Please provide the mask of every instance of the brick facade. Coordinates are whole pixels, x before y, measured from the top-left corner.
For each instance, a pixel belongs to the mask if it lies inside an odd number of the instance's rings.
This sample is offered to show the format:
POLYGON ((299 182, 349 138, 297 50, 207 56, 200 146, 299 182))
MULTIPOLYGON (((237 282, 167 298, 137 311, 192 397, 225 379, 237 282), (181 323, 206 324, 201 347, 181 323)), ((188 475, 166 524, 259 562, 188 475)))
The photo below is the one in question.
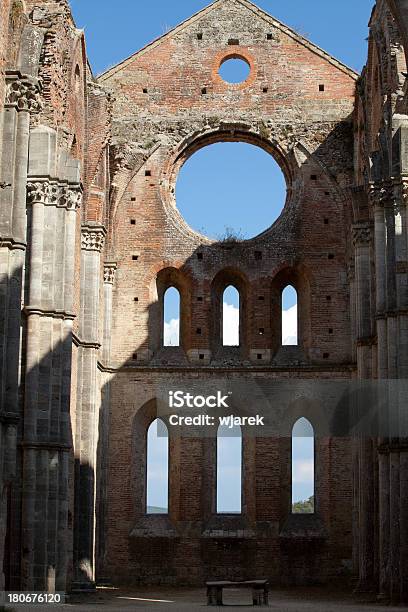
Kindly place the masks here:
POLYGON ((378 0, 371 18, 368 62, 361 76, 246 0, 219 0, 96 79, 87 63, 83 32, 75 28, 67 0, 3 0, 0 10, 0 155, 1 355, 1 400, 0 509, 13 520, 0 519, 0 560, 6 587, 39 590, 94 588, 95 582, 201 584, 205 579, 269 577, 274 584, 332 583, 352 570, 360 589, 376 591, 391 602, 408 602, 406 531, 408 527, 405 470, 407 452, 402 441, 316 437, 316 514, 291 514, 291 426, 307 409, 308 401, 295 401, 282 438, 243 436, 243 513, 239 516, 222 516, 215 513, 215 438, 170 438, 170 492, 168 516, 146 515, 146 430, 157 414, 157 390, 168 384, 210 386, 215 380, 246 381, 248 386, 279 381, 338 381, 407 377, 406 114, 403 2, 378 0), (288 194, 282 214, 268 230, 248 241, 212 241, 190 229, 178 211, 174 188, 181 165, 200 148, 221 141, 241 141, 261 147, 273 156, 285 176, 288 194), (240 347, 224 348, 220 336, 222 292, 231 283, 240 291, 240 347), (281 347, 281 292, 289 283, 297 289, 299 305, 299 347, 281 347), (173 285, 181 294, 181 347, 163 347, 163 295, 173 285), (249 63, 249 79, 235 86, 224 82, 217 71, 225 60, 238 57, 249 63))

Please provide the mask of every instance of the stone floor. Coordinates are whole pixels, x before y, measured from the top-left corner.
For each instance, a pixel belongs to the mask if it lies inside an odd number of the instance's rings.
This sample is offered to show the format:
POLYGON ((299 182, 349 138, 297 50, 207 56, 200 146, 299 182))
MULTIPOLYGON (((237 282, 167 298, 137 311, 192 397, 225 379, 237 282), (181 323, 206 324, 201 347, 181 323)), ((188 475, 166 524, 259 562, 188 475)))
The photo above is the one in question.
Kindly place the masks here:
MULTIPOLYGON (((37 612, 49 612, 53 609, 69 612, 114 612, 123 610, 148 611, 156 610, 166 612, 170 612, 219 609, 219 607, 207 608, 206 603, 206 594, 204 589, 180 589, 161 587, 141 588, 132 589, 103 589, 92 595, 77 596, 71 599, 70 603, 56 606, 13 606, 14 611, 31 610, 37 612)), ((357 601, 350 593, 329 591, 317 588, 311 589, 271 590, 269 609, 281 612, 394 612, 400 612, 401 608, 379 605, 373 601, 357 601)), ((251 607, 250 590, 235 590, 225 591, 224 602, 224 608, 234 609, 238 610, 251 607)))

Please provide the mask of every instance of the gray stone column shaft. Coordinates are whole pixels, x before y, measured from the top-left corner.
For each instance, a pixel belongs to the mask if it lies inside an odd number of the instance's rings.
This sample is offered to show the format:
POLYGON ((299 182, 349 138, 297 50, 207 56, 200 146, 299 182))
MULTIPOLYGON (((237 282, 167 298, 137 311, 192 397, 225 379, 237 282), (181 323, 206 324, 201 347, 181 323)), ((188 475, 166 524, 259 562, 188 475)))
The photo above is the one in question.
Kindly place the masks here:
MULTIPOLYGON (((98 582, 106 583, 110 581, 107 576, 106 542, 107 528, 107 496, 109 432, 110 388, 110 375, 104 372, 100 372, 101 404, 99 423, 99 437, 100 445, 97 455, 97 516, 96 547, 96 573, 98 582)), ((104 267, 104 315, 102 357, 104 365, 109 367, 111 356, 112 314, 114 282, 117 264, 112 262, 105 262, 104 267)))
MULTIPOLYGON (((396 224, 397 293, 397 300, 399 313, 398 318, 398 378, 405 381, 408 377, 408 212, 407 208, 408 202, 408 183, 403 179, 399 204, 399 217, 396 224)), ((404 432, 401 440, 400 463, 399 477, 400 481, 400 495, 399 499, 400 509, 400 603, 408 605, 408 447, 407 449, 408 439, 404 434, 408 431, 408 418, 405 393, 400 391, 400 420, 401 432, 404 432)))
POLYGON ((28 293, 30 306, 40 306, 42 298, 42 278, 43 262, 44 240, 44 229, 45 207, 44 202, 37 201, 32 203, 31 224, 30 259, 30 280, 28 293))
POLYGON ((81 279, 80 336, 81 344, 78 351, 78 389, 77 426, 75 438, 76 469, 75 488, 75 516, 74 539, 75 555, 74 559, 75 567, 74 586, 78 589, 93 589, 95 584, 95 512, 97 453, 99 418, 98 377, 97 365, 99 350, 99 314, 101 263, 101 254, 106 233, 103 227, 95 225, 88 225, 82 227, 81 254, 81 279))
POLYGON ((382 205, 377 205, 374 212, 375 224, 375 262, 376 284, 376 315, 377 319, 378 373, 379 378, 386 378, 388 365, 387 350, 387 327, 385 319, 386 303, 386 235, 384 209, 382 205))
MULTIPOLYGON (((28 192, 31 219, 30 232, 30 252, 27 294, 29 302, 25 308, 27 317, 26 336, 26 366, 23 450, 22 527, 22 545, 25 552, 23 561, 22 586, 25 590, 52 591, 56 589, 65 590, 66 584, 68 538, 68 455, 71 449, 70 414, 71 363, 72 341, 72 298, 65 303, 65 294, 73 293, 74 281, 73 249, 75 242, 75 212, 79 204, 80 190, 78 185, 68 186, 55 180, 41 180, 29 181, 28 192)), ((44 155, 43 148, 37 147, 40 155, 44 155)), ((50 134, 46 131, 46 143, 50 134)))
POLYGON ((20 112, 18 116, 18 125, 16 143, 16 151, 15 164, 14 183, 13 222, 13 232, 17 240, 22 242, 26 242, 26 196, 27 174, 27 163, 29 143, 29 136, 30 116, 29 112, 20 112))
POLYGON ((407 204, 408 196, 405 198, 405 192, 408 188, 408 184, 402 187, 403 195, 396 212, 395 230, 396 252, 396 275, 397 297, 398 319, 398 378, 408 378, 408 221, 407 204))
POLYGON ((379 547, 379 595, 382 600, 387 601, 390 588, 390 495, 390 484, 389 480, 390 474, 389 456, 388 453, 381 453, 379 456, 379 528, 380 532, 379 547))
POLYGON ((385 206, 386 232, 386 287, 387 317, 388 377, 393 379, 397 377, 397 324, 395 311, 397 307, 396 267, 395 236, 395 222, 393 202, 391 201, 385 206))
POLYGON ((401 583, 400 596, 400 603, 407 605, 408 603, 408 452, 404 451, 400 453, 400 517, 400 579, 401 583))
POLYGON ((104 318, 103 341, 103 359, 105 363, 109 363, 111 352, 112 317, 113 295, 114 278, 116 269, 116 264, 112 263, 105 263, 104 270, 104 318))
POLYGON ((64 282, 64 301, 65 307, 68 312, 73 312, 74 306, 74 295, 72 283, 75 271, 75 255, 76 249, 75 245, 76 239, 76 228, 77 216, 75 208, 69 208, 65 213, 65 259, 64 282))
MULTIPOLYGON (((374 488, 373 441, 363 436, 357 441, 358 447, 358 466, 359 514, 358 533, 359 569, 359 581, 358 590, 363 591, 370 591, 374 588, 375 572, 375 556, 374 543, 375 539, 374 502, 374 488)), ((355 249, 356 316, 357 338, 357 357, 358 377, 363 380, 371 378, 372 372, 371 345, 372 329, 372 321, 371 288, 370 284, 371 268, 370 248, 371 236, 370 226, 366 223, 360 223, 353 226, 353 241, 355 249)))
MULTIPOLYGON (((7 498, 16 475, 17 463, 16 424, 21 417, 21 407, 19 401, 21 334, 21 310, 26 243, 26 193, 29 141, 30 113, 39 110, 38 100, 39 86, 38 81, 22 75, 18 72, 7 72, 6 77, 6 89, 5 106, 0 113, 0 150, 8 153, 1 156, 0 165, 0 264, 1 283, 0 308, 0 499, 0 550, 3 550, 6 533, 8 506, 7 498)), ((3 556, 0 560, 0 590, 4 589, 3 556)))
POLYGON ((391 603, 398 604, 400 600, 400 457, 399 452, 391 452, 390 455, 390 587, 391 603))

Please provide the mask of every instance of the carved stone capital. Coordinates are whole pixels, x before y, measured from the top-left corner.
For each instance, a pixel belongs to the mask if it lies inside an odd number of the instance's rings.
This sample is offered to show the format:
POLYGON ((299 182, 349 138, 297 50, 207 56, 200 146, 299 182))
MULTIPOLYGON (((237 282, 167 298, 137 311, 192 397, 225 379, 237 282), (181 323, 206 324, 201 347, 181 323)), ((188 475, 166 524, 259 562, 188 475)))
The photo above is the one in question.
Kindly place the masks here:
POLYGON ((106 262, 104 265, 104 283, 109 284, 114 284, 115 275, 117 267, 117 263, 106 262))
POLYGON ((373 207, 379 207, 383 208, 387 206, 391 206, 395 199, 395 189, 392 181, 384 181, 380 183, 374 183, 370 186, 369 197, 370 202, 373 207))
POLYGON ((19 111, 24 111, 32 113, 37 113, 41 111, 42 107, 41 96, 40 97, 41 89, 40 83, 37 79, 17 73, 8 73, 6 76, 6 105, 14 107, 19 111))
POLYGON ((80 207, 82 200, 82 188, 78 185, 70 185, 56 181, 42 180, 34 180, 27 183, 27 200, 28 204, 42 203, 46 206, 54 206, 60 208, 65 208, 68 210, 75 210, 80 207))
POLYGON ((81 249, 84 250, 101 252, 103 248, 105 240, 106 230, 101 226, 83 226, 81 232, 81 249))
POLYGON ((398 186, 398 198, 402 206, 407 206, 408 204, 408 179, 404 178, 404 180, 403 178, 398 186))
POLYGON ((366 245, 370 243, 371 239, 371 227, 369 223, 359 223, 352 226, 352 238, 354 246, 361 245, 366 245))
POLYGON ((81 207, 82 201, 82 195, 83 197, 82 191, 79 187, 77 188, 70 187, 66 187, 62 190, 61 201, 61 205, 63 206, 68 210, 72 210, 74 211, 81 207))
POLYGON ((49 200, 50 187, 50 183, 47 181, 29 181, 27 184, 27 201, 29 204, 40 203, 47 204, 49 200))

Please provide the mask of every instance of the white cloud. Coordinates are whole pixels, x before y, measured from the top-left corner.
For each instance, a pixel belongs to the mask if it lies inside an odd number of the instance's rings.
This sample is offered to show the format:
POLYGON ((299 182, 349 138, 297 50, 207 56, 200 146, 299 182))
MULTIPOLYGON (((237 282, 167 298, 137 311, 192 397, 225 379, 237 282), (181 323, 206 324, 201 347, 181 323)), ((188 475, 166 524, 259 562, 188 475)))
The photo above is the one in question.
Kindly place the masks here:
POLYGON ((298 325, 297 304, 286 310, 282 310, 282 344, 286 346, 289 345, 298 345, 298 325))
POLYGON ((223 307, 223 344, 226 346, 239 346, 239 309, 233 305, 224 302, 223 307))
POLYGON ((292 465, 292 484, 301 484, 303 485, 314 482, 314 460, 303 461, 294 459, 292 465))
POLYGON ((164 322, 164 346, 179 346, 179 335, 180 337, 179 329, 180 325, 179 324, 179 319, 173 319, 168 322, 164 322))

